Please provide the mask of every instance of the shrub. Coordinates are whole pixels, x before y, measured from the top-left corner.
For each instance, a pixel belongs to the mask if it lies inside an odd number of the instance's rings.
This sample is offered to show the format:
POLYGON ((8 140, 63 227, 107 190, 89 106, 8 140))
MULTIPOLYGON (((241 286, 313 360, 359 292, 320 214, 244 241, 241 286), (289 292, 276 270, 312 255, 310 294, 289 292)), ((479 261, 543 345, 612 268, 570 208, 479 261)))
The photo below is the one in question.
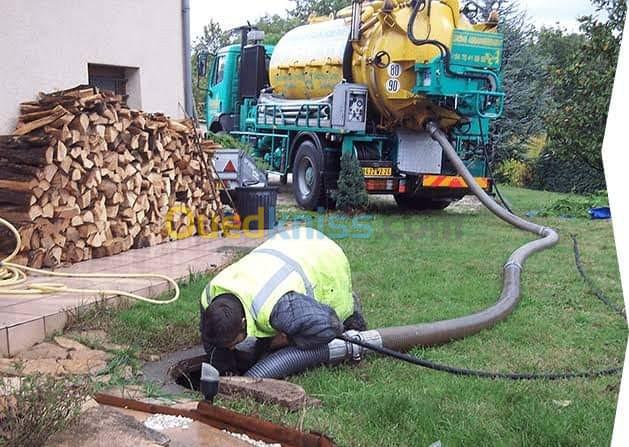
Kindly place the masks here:
POLYGON ((208 132, 207 138, 213 141, 214 143, 219 144, 225 148, 234 148, 243 149, 249 153, 252 149, 252 146, 246 142, 245 142, 240 139, 235 138, 229 134, 224 132, 216 133, 208 132))
POLYGON ((31 446, 36 447, 43 446, 51 436, 68 428, 78 419, 83 404, 91 391, 91 385, 86 378, 67 379, 56 379, 52 376, 31 376, 24 378, 19 388, 14 390, 7 390, 4 410, 0 415, 0 446, 11 447, 31 446))
POLYGON ((498 167, 497 174, 499 179, 513 186, 522 187, 528 186, 532 178, 532 174, 530 166, 526 162, 514 159, 510 159, 502 162, 498 167))
POLYGON ((338 209, 347 213, 351 213, 363 210, 367 207, 369 199, 365 187, 365 183, 361 168, 358 159, 350 155, 344 154, 341 158, 340 177, 338 183, 338 189, 333 195, 336 205, 338 209))
POLYGON ((586 194, 606 189, 605 179, 599 170, 595 170, 585 163, 576 159, 563 159, 558 155, 552 151, 545 149, 537 160, 533 163, 531 187, 542 190, 546 190, 569 193, 586 194))
POLYGON ((564 217, 589 218, 588 210, 593 207, 606 206, 608 205, 608 199, 605 192, 599 192, 596 194, 578 197, 568 197, 559 199, 544 207, 539 214, 540 216, 545 217, 551 216, 564 217))

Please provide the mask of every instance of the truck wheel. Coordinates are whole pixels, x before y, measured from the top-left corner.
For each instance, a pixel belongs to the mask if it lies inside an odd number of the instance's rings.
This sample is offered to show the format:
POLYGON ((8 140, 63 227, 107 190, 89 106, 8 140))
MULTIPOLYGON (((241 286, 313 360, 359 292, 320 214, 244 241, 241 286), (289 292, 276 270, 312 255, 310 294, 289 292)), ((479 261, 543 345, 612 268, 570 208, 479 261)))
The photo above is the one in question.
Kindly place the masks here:
POLYGON ((446 208, 450 205, 451 201, 449 200, 424 198, 411 194, 399 194, 394 196, 398 206, 403 209, 423 211, 421 210, 442 210, 446 208))
POLYGON ((325 189, 323 183, 322 169, 323 165, 323 154, 312 141, 307 140, 301 143, 296 154, 293 166, 293 182, 294 194, 298 205, 307 210, 315 210, 324 203, 325 189))

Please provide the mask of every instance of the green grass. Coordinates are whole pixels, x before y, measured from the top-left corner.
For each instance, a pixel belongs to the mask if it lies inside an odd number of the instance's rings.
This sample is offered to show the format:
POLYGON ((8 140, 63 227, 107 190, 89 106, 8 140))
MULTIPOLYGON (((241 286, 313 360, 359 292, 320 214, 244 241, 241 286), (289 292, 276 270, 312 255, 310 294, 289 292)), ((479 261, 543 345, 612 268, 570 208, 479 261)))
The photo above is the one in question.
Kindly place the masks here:
MULTIPOLYGON (((66 329, 102 329, 107 332, 112 342, 130 346, 134 352, 139 353, 143 357, 153 354, 160 354, 192 347, 200 343, 199 326, 199 299, 202 291, 211 276, 195 274, 179 284, 181 293, 178 301, 170 305, 154 305, 146 303, 138 303, 131 306, 123 304, 116 306, 112 306, 105 304, 99 304, 74 317, 66 329)), ((130 357, 136 356, 125 350, 124 354, 130 357)), ((172 297, 172 291, 165 294, 172 297)))
MULTIPOLYGON (((427 446, 440 439, 444 446, 512 445, 610 445, 620 377, 554 382, 508 382, 456 377, 383 358, 372 357, 360 364, 317 369, 290 379, 324 402, 321 408, 307 410, 304 414, 291 414, 279 408, 242 401, 224 401, 220 404, 290 425, 327 433, 343 446, 427 446)), ((347 222, 352 233, 363 233, 365 222, 372 226, 370 239, 343 238, 338 241, 348 255, 352 267, 354 288, 361 294, 368 324, 373 328, 432 321, 464 315, 491 306, 501 291, 500 271, 511 251, 532 238, 501 222, 484 210, 476 215, 455 214, 447 211, 423 214, 404 213, 388 202, 378 202, 371 217, 357 222, 335 215, 334 227, 322 220, 324 232, 340 235, 338 224, 347 222)), ((464 340, 435 348, 415 349, 413 353, 442 363, 484 370, 536 372, 599 369, 621 363, 627 340, 627 325, 596 299, 576 273, 569 234, 578 234, 585 269, 610 298, 621 304, 622 296, 611 222, 538 216, 535 221, 558 229, 563 239, 557 248, 537 254, 528 261, 523 275, 522 302, 511 317, 494 328, 464 340)), ((111 327, 115 342, 128 343, 144 351, 184 347, 198 338, 198 298, 207 278, 197 278, 184 287, 181 300, 176 305, 160 307, 139 305, 115 315, 111 327)), ((520 214, 540 209, 567 195, 504 187, 504 193, 520 214)), ((293 217, 305 213, 292 209, 282 209, 283 215, 293 217)))

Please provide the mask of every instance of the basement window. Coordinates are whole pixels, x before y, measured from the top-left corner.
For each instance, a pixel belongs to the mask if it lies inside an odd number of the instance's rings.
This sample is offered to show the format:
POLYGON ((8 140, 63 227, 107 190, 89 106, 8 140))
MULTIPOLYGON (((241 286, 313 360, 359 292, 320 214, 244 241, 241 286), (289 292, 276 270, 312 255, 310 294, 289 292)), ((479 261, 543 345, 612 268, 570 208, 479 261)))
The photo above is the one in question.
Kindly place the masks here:
POLYGON ((96 87, 102 90, 107 90, 122 96, 131 108, 141 108, 140 81, 139 68, 116 66, 111 65, 93 64, 88 64, 88 82, 90 86, 96 87))

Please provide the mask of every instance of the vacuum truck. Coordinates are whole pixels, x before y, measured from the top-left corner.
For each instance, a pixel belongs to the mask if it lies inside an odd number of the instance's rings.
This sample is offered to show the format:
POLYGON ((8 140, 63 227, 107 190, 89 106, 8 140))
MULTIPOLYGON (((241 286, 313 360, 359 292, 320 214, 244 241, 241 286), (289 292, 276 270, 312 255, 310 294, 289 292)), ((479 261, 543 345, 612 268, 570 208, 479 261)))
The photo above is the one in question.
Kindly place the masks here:
POLYGON ((457 0, 354 0, 350 6, 328 17, 312 17, 309 22, 286 33, 275 46, 265 45, 263 32, 252 27, 241 27, 241 43, 226 47, 217 52, 208 75, 206 118, 211 132, 227 132, 250 143, 255 156, 264 159, 272 171, 280 174, 283 182, 292 173, 295 198, 300 207, 311 210, 331 205, 339 178, 341 157, 345 154, 359 159, 368 194, 392 194, 400 206, 413 209, 441 209, 469 193, 469 187, 444 155, 442 148, 424 129, 426 122, 436 122, 446 134, 480 187, 490 193, 493 187, 488 164, 489 125, 503 112, 504 100, 501 75, 503 36, 497 32, 497 14, 494 10, 487 18, 481 16, 480 7, 472 1, 463 5, 457 0))

